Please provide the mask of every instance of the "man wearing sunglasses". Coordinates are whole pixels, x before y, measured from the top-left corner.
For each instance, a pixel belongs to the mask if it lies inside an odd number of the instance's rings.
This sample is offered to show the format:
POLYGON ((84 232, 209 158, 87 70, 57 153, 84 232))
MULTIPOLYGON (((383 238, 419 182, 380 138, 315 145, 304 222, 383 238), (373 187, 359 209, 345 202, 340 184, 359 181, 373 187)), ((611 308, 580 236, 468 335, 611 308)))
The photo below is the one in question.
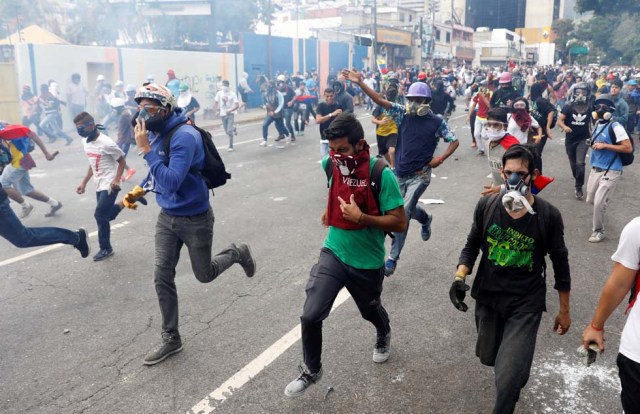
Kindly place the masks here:
POLYGON ((570 326, 569 300, 571 283, 568 253, 564 240, 563 219, 558 209, 544 200, 532 194, 530 190, 537 175, 533 150, 526 146, 518 144, 510 147, 502 157, 502 176, 506 188, 499 194, 481 198, 477 204, 467 242, 460 255, 454 280, 450 289, 450 300, 459 311, 466 312, 469 308, 463 301, 469 288, 465 280, 472 271, 478 254, 482 251, 470 295, 476 300, 475 318, 478 335, 476 346, 476 354, 483 365, 495 367, 496 397, 493 414, 513 413, 521 391, 528 381, 533 359, 537 334, 543 313, 546 309, 546 272, 545 255, 549 255, 553 264, 555 287, 559 296, 559 310, 552 329, 560 335, 565 335, 570 326))
POLYGON ((256 265, 248 245, 244 243, 233 243, 212 258, 212 243, 214 216, 209 201, 209 191, 200 171, 204 166, 205 152, 201 134, 188 123, 182 109, 178 108, 174 97, 168 88, 153 83, 140 88, 135 99, 139 106, 134 130, 136 143, 150 170, 149 174, 142 183, 125 197, 125 206, 134 208, 135 204, 146 191, 156 192, 156 202, 162 208, 156 223, 154 279, 162 316, 162 342, 145 357, 144 365, 153 365, 182 350, 182 343, 178 328, 178 301, 175 276, 181 249, 186 244, 195 276, 201 283, 209 283, 234 264, 239 263, 248 277, 253 277, 256 265), (173 133, 168 156, 165 152, 166 140, 169 133, 173 133))

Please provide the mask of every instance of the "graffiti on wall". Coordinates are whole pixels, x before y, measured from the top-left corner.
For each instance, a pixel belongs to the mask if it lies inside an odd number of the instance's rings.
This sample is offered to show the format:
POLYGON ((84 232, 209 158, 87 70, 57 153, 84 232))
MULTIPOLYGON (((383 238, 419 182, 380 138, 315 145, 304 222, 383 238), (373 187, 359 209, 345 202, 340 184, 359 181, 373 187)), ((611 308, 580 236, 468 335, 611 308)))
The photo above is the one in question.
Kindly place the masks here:
POLYGON ((207 74, 204 76, 204 80, 198 75, 186 75, 180 78, 180 81, 188 86, 192 93, 202 93, 206 98, 206 99, 211 101, 214 99, 217 92, 217 80, 216 76, 207 74))

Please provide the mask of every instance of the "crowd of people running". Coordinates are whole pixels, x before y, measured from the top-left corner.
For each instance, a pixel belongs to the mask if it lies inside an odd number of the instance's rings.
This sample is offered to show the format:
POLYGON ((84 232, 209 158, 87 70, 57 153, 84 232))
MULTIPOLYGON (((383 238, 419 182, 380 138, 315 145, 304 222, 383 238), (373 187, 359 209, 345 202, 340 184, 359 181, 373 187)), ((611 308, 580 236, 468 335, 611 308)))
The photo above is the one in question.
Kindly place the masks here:
MULTIPOLYGON (((477 354, 482 364, 495 367, 496 398, 494 413, 512 413, 531 370, 537 333, 546 305, 546 255, 551 259, 560 307, 552 328, 562 336, 571 326, 570 305, 571 276, 561 211, 538 195, 551 180, 543 175, 544 144, 559 131, 565 134, 566 151, 574 181, 574 198, 593 204, 592 232, 587 242, 597 243, 605 239, 605 214, 624 170, 632 161, 640 111, 639 71, 633 68, 519 67, 422 70, 415 68, 381 72, 346 70, 330 74, 322 91, 317 74, 277 74, 272 81, 263 76, 256 80, 265 112, 260 146, 268 147, 269 127, 275 122, 277 146, 285 139, 292 145, 313 119, 320 129, 320 150, 329 185, 327 205, 321 221, 330 229, 315 266, 311 269, 301 320, 304 365, 285 389, 286 396, 296 397, 322 378, 322 326, 340 289, 346 286, 364 318, 376 327, 373 362, 386 363, 391 353, 391 320, 380 299, 384 278, 396 273, 412 219, 418 222, 422 241, 430 240, 433 215, 417 202, 431 183, 432 172, 454 155, 462 138, 446 122, 461 100, 471 129, 470 146, 487 159, 493 183, 483 189, 465 245, 458 259, 449 294, 455 308, 466 313, 466 291, 476 300, 477 354), (361 122, 352 114, 358 104, 371 113, 371 122, 375 123, 378 157, 372 155, 361 122), (393 234, 389 254, 385 248, 385 234, 393 234), (439 140, 447 144, 440 155, 435 155, 439 140), (476 266, 472 287, 465 282, 476 266), (585 167, 588 150, 590 167, 585 167)), ((156 224, 154 278, 162 315, 162 342, 145 357, 144 364, 152 366, 183 349, 179 332, 175 270, 183 244, 189 251, 193 271, 199 282, 210 282, 236 262, 250 278, 256 273, 256 261, 248 244, 237 241, 212 257, 213 215, 209 201, 209 185, 202 172, 211 157, 205 133, 194 125, 200 105, 170 69, 164 86, 149 79, 138 88, 118 81, 113 89, 98 76, 95 117, 87 112, 87 92, 80 85, 80 75, 73 75, 66 102, 62 100, 54 82, 44 86, 38 98, 25 88, 23 125, 0 124, 0 136, 9 158, 0 180, 0 234, 19 247, 56 243, 73 244, 85 258, 89 253, 86 230, 28 229, 9 208, 8 197, 22 204, 22 219, 32 210, 23 195, 51 204, 50 216, 63 205, 35 190, 29 181, 31 141, 51 160, 56 157, 29 127, 33 125, 51 142, 61 137, 71 143, 72 137, 61 134, 60 107, 68 104, 90 165, 76 192, 82 194, 92 176, 96 185, 99 251, 94 260, 101 261, 114 254, 109 241, 109 223, 125 208, 135 209, 153 191, 161 210, 156 224), (125 155, 133 143, 150 170, 142 182, 118 201, 121 181, 136 173, 126 165, 125 155), (116 142, 107 135, 110 127, 118 132, 116 142)), ((630 290, 637 295, 640 263, 640 217, 626 225, 613 259, 616 263, 593 318, 583 333, 584 347, 604 348, 604 323, 630 290)), ((632 307, 622 338, 618 362, 622 387, 622 405, 626 412, 640 412, 640 353, 640 307, 632 307)), ((235 115, 252 91, 245 73, 238 96, 222 78, 214 102, 229 140, 228 151, 234 151, 235 115)))

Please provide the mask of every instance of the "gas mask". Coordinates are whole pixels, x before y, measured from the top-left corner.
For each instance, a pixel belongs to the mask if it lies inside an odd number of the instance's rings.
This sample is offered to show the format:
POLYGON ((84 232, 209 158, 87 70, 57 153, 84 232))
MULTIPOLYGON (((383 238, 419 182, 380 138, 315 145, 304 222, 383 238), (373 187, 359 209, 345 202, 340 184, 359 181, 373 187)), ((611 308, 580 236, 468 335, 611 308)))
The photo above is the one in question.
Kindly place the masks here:
POLYGON ((595 109, 592 113, 592 117, 597 120, 607 122, 605 121, 609 121, 612 117, 612 113, 610 112, 610 108, 606 105, 602 105, 597 105, 596 104, 595 109))
POLYGON ((415 101, 408 100, 406 104, 406 114, 412 116, 426 116, 430 114, 431 110, 429 105, 415 101))
POLYGON ((524 177, 519 173, 512 173, 505 181, 505 192, 502 197, 502 203, 506 210, 513 212, 517 212, 523 209, 527 209, 530 214, 536 214, 528 201, 526 197, 529 193, 530 190, 528 185, 524 181, 524 177))
POLYGON ((147 130, 154 132, 159 132, 163 130, 164 126, 164 120, 160 111, 158 111, 155 115, 151 116, 145 109, 141 109, 135 118, 145 121, 145 125, 147 130))

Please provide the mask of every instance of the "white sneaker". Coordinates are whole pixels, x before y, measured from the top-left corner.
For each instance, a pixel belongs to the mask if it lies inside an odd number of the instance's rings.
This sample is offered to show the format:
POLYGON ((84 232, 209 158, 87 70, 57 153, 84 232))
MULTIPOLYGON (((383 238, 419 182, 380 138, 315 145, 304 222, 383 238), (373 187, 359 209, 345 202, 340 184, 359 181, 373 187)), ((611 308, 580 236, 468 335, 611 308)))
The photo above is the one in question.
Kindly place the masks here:
POLYGON ((605 234, 602 232, 593 232, 588 241, 592 243, 596 243, 601 242, 604 238, 605 240, 605 234))
POLYGON ((264 147, 268 146, 267 145, 267 141, 265 140, 264 140, 259 144, 259 146, 264 147))
POLYGON ((227 152, 234 152, 234 148, 233 147, 229 147, 227 150, 227 152))
POLYGON ((34 206, 30 204, 25 205, 27 206, 22 206, 22 208, 20 216, 21 219, 27 218, 31 213, 34 208, 34 206))

